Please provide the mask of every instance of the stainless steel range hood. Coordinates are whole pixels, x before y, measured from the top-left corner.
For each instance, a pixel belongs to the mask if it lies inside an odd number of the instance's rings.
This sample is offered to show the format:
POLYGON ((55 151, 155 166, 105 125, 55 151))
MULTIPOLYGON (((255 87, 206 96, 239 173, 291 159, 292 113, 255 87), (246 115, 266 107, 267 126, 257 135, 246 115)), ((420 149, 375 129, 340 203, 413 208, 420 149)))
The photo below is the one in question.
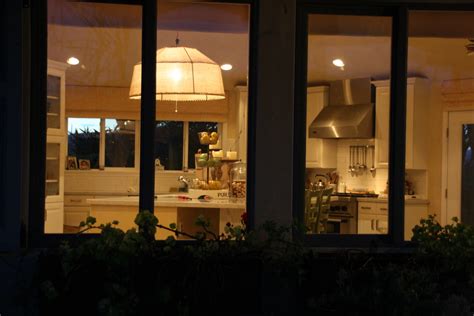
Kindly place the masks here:
POLYGON ((374 107, 375 91, 369 78, 361 78, 359 79, 349 79, 331 82, 329 89, 329 105, 323 108, 309 127, 309 138, 374 138, 374 107))

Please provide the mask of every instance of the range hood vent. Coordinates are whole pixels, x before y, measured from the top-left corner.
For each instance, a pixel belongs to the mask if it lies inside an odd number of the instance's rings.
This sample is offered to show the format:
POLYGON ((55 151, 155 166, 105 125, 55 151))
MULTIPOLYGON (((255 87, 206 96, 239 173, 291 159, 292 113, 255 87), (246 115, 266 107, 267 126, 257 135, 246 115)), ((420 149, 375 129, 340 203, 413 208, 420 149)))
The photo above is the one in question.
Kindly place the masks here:
POLYGON ((369 77, 360 79, 349 79, 331 82, 329 89, 329 105, 323 108, 316 118, 309 127, 309 138, 331 138, 335 139, 346 138, 374 138, 374 108, 375 90, 369 77))

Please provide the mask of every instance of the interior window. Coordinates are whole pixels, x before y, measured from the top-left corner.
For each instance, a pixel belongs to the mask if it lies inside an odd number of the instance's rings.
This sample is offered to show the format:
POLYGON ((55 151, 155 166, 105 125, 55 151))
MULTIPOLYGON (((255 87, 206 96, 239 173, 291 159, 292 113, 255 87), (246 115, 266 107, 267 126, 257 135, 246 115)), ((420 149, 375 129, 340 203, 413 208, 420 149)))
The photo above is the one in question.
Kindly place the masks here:
POLYGON ((183 166, 183 122, 173 121, 157 121, 155 129, 155 166, 157 170, 182 170, 183 166))
POLYGON ((134 167, 135 147, 135 121, 131 120, 117 119, 105 119, 105 167, 134 167))
POLYGON ((196 168, 196 163, 195 156, 199 151, 203 152, 207 152, 207 146, 201 144, 199 138, 198 133, 203 132, 208 132, 209 134, 213 132, 218 132, 218 123, 214 122, 189 122, 188 134, 189 139, 188 148, 188 168, 192 169, 196 168))
POLYGON ((75 168, 72 164, 75 158, 79 164, 79 161, 88 160, 90 161, 90 168, 95 169, 99 169, 99 157, 100 135, 100 119, 96 118, 68 118, 68 155, 70 158, 71 164, 67 165, 67 169, 71 170, 80 167, 78 164, 75 168))

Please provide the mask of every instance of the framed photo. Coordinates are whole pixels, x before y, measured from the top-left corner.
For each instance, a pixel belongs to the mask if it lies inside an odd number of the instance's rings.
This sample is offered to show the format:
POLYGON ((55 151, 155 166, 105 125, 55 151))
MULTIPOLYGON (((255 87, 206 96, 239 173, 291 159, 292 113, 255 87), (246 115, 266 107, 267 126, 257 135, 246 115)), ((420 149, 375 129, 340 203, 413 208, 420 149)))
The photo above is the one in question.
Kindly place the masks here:
POLYGON ((82 170, 90 170, 90 160, 84 159, 79 159, 79 169, 82 170))
POLYGON ((67 156, 67 160, 66 169, 69 170, 74 170, 78 169, 78 165, 77 158, 74 156, 67 156))

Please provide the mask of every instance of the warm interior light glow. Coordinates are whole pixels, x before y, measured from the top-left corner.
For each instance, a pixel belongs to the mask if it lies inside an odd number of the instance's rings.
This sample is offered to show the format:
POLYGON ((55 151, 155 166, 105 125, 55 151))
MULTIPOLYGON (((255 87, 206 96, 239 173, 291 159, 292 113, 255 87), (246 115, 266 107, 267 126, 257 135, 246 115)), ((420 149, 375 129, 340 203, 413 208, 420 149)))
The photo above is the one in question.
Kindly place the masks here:
POLYGON ((231 70, 233 67, 231 64, 223 64, 220 66, 222 70, 227 71, 231 70))
POLYGON ((70 65, 78 65, 80 62, 78 58, 74 57, 70 57, 67 59, 67 63, 70 65))
POLYGON ((174 80, 175 81, 179 81, 182 77, 182 75, 179 69, 172 69, 174 70, 170 71, 170 78, 174 80))
POLYGON ((343 68, 345 66, 344 62, 340 59, 335 59, 332 61, 333 65, 334 65, 338 67, 343 68))
MULTIPOLYGON (((163 101, 174 101, 178 102, 187 101, 204 101, 225 99, 225 94, 221 70, 220 66, 197 49, 187 47, 180 46, 176 47, 165 47, 158 50, 156 57, 156 100, 163 101)), ((139 62, 134 66, 129 95, 130 99, 141 99, 141 82, 142 64, 139 62)))

